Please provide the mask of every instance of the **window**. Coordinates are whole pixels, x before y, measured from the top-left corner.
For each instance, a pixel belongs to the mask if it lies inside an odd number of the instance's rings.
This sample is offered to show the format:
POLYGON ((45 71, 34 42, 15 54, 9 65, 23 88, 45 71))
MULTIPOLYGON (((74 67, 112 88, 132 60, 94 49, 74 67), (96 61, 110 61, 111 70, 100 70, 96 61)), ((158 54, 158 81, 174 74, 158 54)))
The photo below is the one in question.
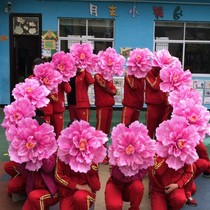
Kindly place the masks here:
POLYGON ((189 69, 194 74, 206 74, 210 72, 210 24, 209 22, 183 22, 161 21, 156 21, 155 24, 154 42, 155 50, 166 49, 174 56, 178 57, 182 63, 184 70, 189 69))
POLYGON ((62 51, 68 52, 72 44, 80 42, 81 43, 89 41, 92 45, 94 50, 94 53, 98 53, 101 50, 105 50, 109 47, 113 47, 114 43, 114 20, 110 19, 82 19, 64 18, 60 18, 58 19, 59 25, 58 35, 59 43, 59 50, 62 51))

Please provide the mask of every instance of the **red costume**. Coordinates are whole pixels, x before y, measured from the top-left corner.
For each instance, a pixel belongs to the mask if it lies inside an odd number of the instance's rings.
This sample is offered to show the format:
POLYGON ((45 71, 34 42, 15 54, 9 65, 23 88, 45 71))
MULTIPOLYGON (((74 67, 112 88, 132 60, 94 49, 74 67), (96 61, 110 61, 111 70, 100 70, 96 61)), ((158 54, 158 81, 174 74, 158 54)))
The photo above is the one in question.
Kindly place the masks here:
POLYGON ((186 197, 185 190, 187 184, 190 189, 192 189, 193 179, 194 174, 193 165, 185 165, 181 168, 177 170, 175 170, 171 168, 169 168, 165 161, 165 159, 160 157, 156 157, 154 166, 149 168, 148 173, 148 175, 150 183, 150 194, 151 206, 152 210, 179 210, 185 205, 186 201, 186 197))
POLYGON ((51 123, 54 127, 55 133, 56 133, 56 137, 57 139, 63 129, 64 125, 64 121, 65 103, 65 95, 63 94, 67 93, 67 94, 71 92, 71 88, 68 82, 62 82, 62 83, 58 85, 58 93, 51 96, 53 102, 52 103, 53 114, 51 116, 51 123))
POLYGON ((72 89, 72 91, 66 96, 68 96, 68 100, 69 110, 70 121, 79 120, 84 120, 88 122, 89 122, 90 114, 90 104, 88 94, 88 89, 90 85, 94 83, 94 80, 91 74, 83 69, 83 70, 78 71, 75 77, 71 78, 69 83, 72 89))
POLYGON ((138 171, 140 172, 135 175, 130 177, 124 175, 117 166, 113 166, 112 168, 112 172, 111 176, 107 182, 105 190, 105 195, 106 209, 109 210, 122 210, 123 205, 123 201, 130 202, 130 210, 140 210, 140 205, 143 195, 144 191, 144 187, 142 181, 146 173, 146 170, 138 171))
POLYGON ((108 135, 109 135, 112 118, 113 110, 113 105, 115 104, 114 95, 116 95, 116 88, 113 82, 114 81, 108 81, 103 78, 100 74, 95 74, 94 78, 95 78, 94 88, 95 94, 96 115, 96 128, 97 130, 101 130, 108 135))
POLYGON ((55 179, 59 185, 58 184, 58 189, 60 197, 60 210, 88 210, 92 205, 94 201, 96 194, 96 190, 97 192, 100 188, 100 183, 98 171, 98 167, 96 164, 92 164, 91 169, 86 173, 81 173, 71 170, 70 166, 57 158, 56 168, 55 173, 55 179))
POLYGON ((129 125, 133 122, 137 120, 139 120, 140 111, 143 107, 144 101, 144 79, 142 78, 137 79, 134 75, 130 75, 126 74, 124 80, 124 97, 122 102, 123 106, 121 122, 125 124, 125 125, 129 125))
POLYGON ((171 110, 170 107, 171 107, 168 103, 167 97, 167 93, 162 92, 160 89, 160 83, 161 81, 159 73, 159 69, 153 67, 148 73, 146 77, 146 87, 145 98, 145 102, 147 105, 147 111, 146 122, 149 136, 153 139, 154 137, 155 139, 155 131, 156 129, 162 121, 168 119, 168 115, 169 115, 171 110), (166 117, 166 119, 163 118, 166 117), (167 114, 165 113, 168 112, 167 114))

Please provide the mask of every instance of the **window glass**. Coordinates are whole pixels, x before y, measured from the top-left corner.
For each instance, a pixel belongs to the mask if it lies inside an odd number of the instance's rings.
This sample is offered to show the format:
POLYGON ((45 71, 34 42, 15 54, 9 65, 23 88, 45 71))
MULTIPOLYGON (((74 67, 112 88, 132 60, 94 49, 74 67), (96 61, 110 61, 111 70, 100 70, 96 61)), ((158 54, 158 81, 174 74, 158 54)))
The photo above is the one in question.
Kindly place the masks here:
POLYGON ((160 21, 155 23, 155 38, 157 39, 161 39, 165 37, 166 38, 170 40, 183 40, 184 30, 183 25, 184 27, 183 23, 178 23, 164 22, 160 21))
POLYGON ((189 43, 191 44, 186 44, 185 49, 185 69, 191 69, 189 70, 193 73, 201 73, 199 74, 205 73, 209 73, 210 71, 209 66, 210 68, 210 61, 209 57, 210 53, 210 44, 193 44, 189 43))
POLYGON ((66 37, 70 35, 80 35, 78 36, 86 35, 86 20, 84 19, 72 19, 68 18, 70 19, 60 19, 59 31, 60 33, 59 35, 62 37, 66 37))
POLYGON ((184 39, 189 40, 210 40, 210 23, 186 23, 186 38, 184 39))
POLYGON ((96 38, 113 38, 113 21, 109 20, 102 20, 92 19, 94 20, 89 20, 88 23, 88 36, 92 36, 96 38))

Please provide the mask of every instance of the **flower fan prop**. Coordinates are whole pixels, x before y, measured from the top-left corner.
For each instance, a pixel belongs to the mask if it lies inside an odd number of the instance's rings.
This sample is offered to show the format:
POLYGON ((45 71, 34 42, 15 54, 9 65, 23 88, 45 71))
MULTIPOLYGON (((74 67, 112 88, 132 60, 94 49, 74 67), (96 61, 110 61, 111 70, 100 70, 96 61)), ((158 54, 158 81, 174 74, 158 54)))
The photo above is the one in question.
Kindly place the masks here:
POLYGON ((44 85, 52 92, 57 92, 58 84, 60 84, 62 81, 62 76, 60 72, 55 70, 53 63, 45 62, 47 63, 37 65, 35 66, 34 71, 35 78, 40 82, 40 84, 44 85))
POLYGON ((181 117, 174 116, 171 120, 163 121, 156 130, 156 135, 157 141, 156 145, 157 149, 157 154, 162 157, 166 158, 166 162, 169 167, 174 169, 177 170, 184 166, 185 162, 187 164, 191 164, 197 160, 198 159, 198 155, 195 148, 198 143, 199 143, 200 139, 200 137, 195 126, 193 125, 189 125, 188 121, 183 117, 181 117))
POLYGON ((178 59, 177 57, 171 56, 171 55, 168 50, 163 49, 153 53, 152 60, 152 66, 156 67, 160 67, 162 69, 164 67, 169 67, 175 64, 173 63, 177 63, 174 65, 181 67, 181 63, 178 59))
POLYGON ((111 135, 112 143, 109 148, 108 153, 109 158, 110 158, 109 162, 113 165, 117 165, 122 173, 126 176, 132 176, 138 173, 142 169, 146 169, 154 163, 154 157, 156 150, 155 141, 151 139, 148 135, 148 131, 145 125, 142 124, 137 121, 135 121, 128 127, 121 123, 114 127, 111 135))
POLYGON ((62 80, 65 82, 68 82, 70 78, 75 76, 76 74, 76 69, 75 62, 73 57, 70 53, 66 53, 62 51, 60 52, 56 52, 58 53, 53 54, 52 59, 52 63, 54 64, 55 68, 56 69, 60 72, 63 78, 62 80))
POLYGON ((160 77, 162 81, 160 84, 160 89, 164 92, 169 92, 175 90, 184 88, 182 87, 184 86, 188 86, 190 87, 192 83, 192 75, 190 71, 188 70, 184 71, 183 69, 176 65, 172 65, 174 66, 167 67, 163 67, 160 71, 160 77))
POLYGON ((200 140, 203 141, 205 137, 205 135, 207 131, 210 118, 210 114, 206 107, 203 106, 198 104, 188 103, 184 101, 182 101, 176 106, 175 106, 173 110, 172 117, 177 116, 181 116, 183 117, 187 120, 190 125, 194 125, 196 128, 200 136, 200 140))
POLYGON ((91 73, 95 70, 95 66, 98 60, 98 57, 93 53, 93 49, 90 43, 88 41, 87 43, 79 44, 81 43, 76 43, 71 46, 70 51, 71 54, 75 60, 75 64, 77 69, 84 69, 89 72, 91 73))
POLYGON ((5 117, 1 125, 7 130, 8 129, 12 126, 12 125, 17 126, 20 120, 27 117, 31 117, 35 116, 35 108, 27 98, 20 98, 11 103, 11 104, 4 107, 4 111, 5 117))
POLYGON ((65 163, 70 165, 71 169, 77 172, 85 173, 89 170, 92 163, 99 163, 103 161, 106 155, 106 149, 104 145, 108 139, 106 134, 99 130, 97 130, 87 122, 82 120, 80 121, 75 121, 68 127, 64 129, 58 139, 58 157, 65 163))
POLYGON ((9 152, 10 160, 14 161, 18 163, 26 163, 26 169, 31 171, 35 171, 39 169, 42 165, 42 160, 49 158, 52 154, 56 152, 57 148, 57 144, 56 140, 53 126, 46 123, 39 125, 37 121, 31 118, 26 118, 21 120, 20 121, 17 127, 13 126, 9 130, 7 134, 7 138, 11 141, 8 151, 9 152))
POLYGON ((170 104, 174 107, 178 106, 180 102, 182 104, 185 103, 187 107, 187 104, 197 105, 196 104, 202 105, 202 101, 201 94, 193 88, 188 86, 183 86, 181 89, 175 90, 169 93, 169 95, 168 100, 170 104))
POLYGON ((143 49, 137 48, 131 51, 126 64, 127 68, 127 71, 128 75, 133 75, 138 78, 142 78, 146 77, 148 71, 151 70, 152 64, 151 66, 151 61, 152 53, 149 49, 145 48, 143 49))
POLYGON ((116 75, 116 76, 120 76, 124 73, 124 69, 125 59, 122 55, 118 54, 114 48, 109 47, 109 48, 106 49, 106 51, 99 51, 98 56, 99 60, 96 66, 96 72, 102 75, 104 79, 108 80, 109 81, 113 80, 113 76, 116 75))
POLYGON ((49 103, 49 99, 46 97, 49 95, 50 91, 44 85, 40 85, 40 84, 35 78, 29 79, 27 79, 29 78, 25 79, 25 82, 16 84, 15 88, 13 89, 12 94, 13 95, 15 99, 25 98, 29 99, 29 100, 34 107, 35 105, 35 108, 40 108, 45 106, 49 103))

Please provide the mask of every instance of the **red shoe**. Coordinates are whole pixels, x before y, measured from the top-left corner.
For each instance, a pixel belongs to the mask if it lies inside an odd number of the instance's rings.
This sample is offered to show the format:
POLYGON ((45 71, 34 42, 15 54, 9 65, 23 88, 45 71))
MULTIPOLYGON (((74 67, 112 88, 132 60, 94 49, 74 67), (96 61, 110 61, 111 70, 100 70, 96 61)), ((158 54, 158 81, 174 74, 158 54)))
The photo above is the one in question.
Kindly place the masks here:
POLYGON ((186 203, 187 204, 191 206, 195 206, 194 207, 198 205, 197 201, 193 198, 192 197, 188 197, 186 203))

